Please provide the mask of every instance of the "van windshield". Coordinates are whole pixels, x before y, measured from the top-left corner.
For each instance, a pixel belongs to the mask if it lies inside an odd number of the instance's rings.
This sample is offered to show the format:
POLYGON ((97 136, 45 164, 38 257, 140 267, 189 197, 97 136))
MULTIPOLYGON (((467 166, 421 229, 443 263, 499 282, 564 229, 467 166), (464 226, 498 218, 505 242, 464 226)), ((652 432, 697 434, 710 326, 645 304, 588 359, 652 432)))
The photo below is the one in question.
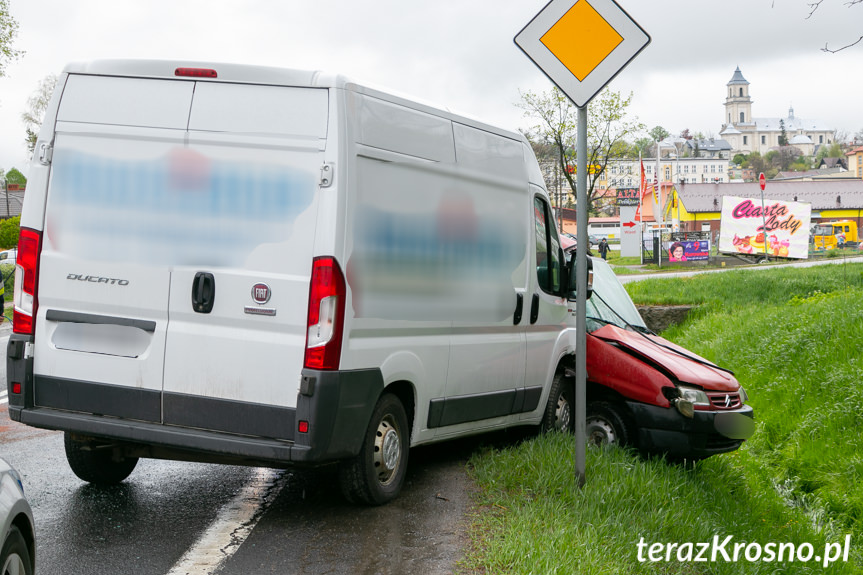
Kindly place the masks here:
POLYGON ((829 235, 833 235, 833 230, 832 226, 828 225, 818 225, 813 228, 813 235, 820 236, 829 235))
POLYGON ((593 263, 593 295, 587 302, 586 312, 588 333, 594 331, 608 324, 612 324, 624 329, 630 327, 640 331, 648 331, 646 325, 625 289, 607 263, 600 259, 594 258, 593 263))

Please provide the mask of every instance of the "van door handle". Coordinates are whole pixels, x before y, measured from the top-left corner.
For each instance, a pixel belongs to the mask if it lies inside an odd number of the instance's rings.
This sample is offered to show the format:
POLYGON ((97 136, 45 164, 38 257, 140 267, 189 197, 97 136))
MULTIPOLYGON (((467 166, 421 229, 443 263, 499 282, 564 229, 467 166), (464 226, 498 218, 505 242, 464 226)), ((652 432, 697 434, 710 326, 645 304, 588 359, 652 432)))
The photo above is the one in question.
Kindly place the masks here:
POLYGON ((210 313, 213 308, 215 296, 215 279, 212 273, 206 272, 197 272, 194 278, 192 286, 192 306, 194 311, 198 313, 210 313))
POLYGON ((538 318, 540 297, 538 293, 534 293, 532 297, 531 307, 530 324, 535 324, 538 318))
POLYGON ((521 321, 522 317, 523 305, 523 294, 516 293, 517 301, 515 312, 513 318, 513 325, 519 325, 521 321))

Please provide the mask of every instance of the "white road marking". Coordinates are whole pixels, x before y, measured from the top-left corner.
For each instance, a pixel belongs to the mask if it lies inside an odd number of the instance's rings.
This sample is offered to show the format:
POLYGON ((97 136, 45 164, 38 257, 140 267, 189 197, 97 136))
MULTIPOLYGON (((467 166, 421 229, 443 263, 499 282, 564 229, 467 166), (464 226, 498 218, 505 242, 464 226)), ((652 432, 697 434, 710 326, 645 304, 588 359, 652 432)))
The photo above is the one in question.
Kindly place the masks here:
POLYGON ((249 482, 236 497, 221 509, 214 522, 186 552, 174 566, 167 575, 208 575, 214 573, 222 563, 234 554, 250 534, 268 506, 275 498, 287 482, 290 474, 284 471, 259 468, 254 473, 249 482))

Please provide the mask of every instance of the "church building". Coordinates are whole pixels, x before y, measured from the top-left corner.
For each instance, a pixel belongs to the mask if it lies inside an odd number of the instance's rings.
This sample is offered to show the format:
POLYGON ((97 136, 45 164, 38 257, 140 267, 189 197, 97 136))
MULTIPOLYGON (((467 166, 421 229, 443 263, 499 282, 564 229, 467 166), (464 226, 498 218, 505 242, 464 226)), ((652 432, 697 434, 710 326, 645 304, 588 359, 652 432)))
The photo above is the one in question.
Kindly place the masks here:
POLYGON ((772 117, 752 117, 752 102, 749 92, 749 83, 743 76, 738 66, 727 86, 727 95, 725 105, 725 117, 720 136, 732 146, 732 154, 758 151, 762 156, 772 149, 780 146, 780 139, 784 130, 788 144, 798 148, 803 155, 811 156, 815 154, 819 146, 832 144, 834 140, 834 131, 819 121, 801 119, 795 116, 793 107, 789 108, 788 116, 784 118, 772 117))

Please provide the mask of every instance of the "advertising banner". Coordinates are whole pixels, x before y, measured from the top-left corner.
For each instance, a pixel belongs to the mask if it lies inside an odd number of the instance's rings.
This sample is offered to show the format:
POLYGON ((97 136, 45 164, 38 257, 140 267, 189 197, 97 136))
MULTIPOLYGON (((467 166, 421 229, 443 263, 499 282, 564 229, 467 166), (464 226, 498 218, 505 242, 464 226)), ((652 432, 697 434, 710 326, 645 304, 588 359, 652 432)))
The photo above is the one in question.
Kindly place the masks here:
POLYGON ((763 211, 761 199, 725 196, 722 203, 719 251, 726 253, 739 253, 756 255, 765 254, 765 242, 767 256, 804 259, 808 257, 808 236, 812 206, 808 203, 778 201, 765 199, 763 211))
POLYGON ((616 205, 619 206, 638 206, 639 204, 638 188, 617 188, 616 205))
POLYGON ((709 240, 686 240, 684 241, 677 241, 671 242, 668 251, 668 260, 671 262, 696 261, 705 261, 709 259, 709 240))

